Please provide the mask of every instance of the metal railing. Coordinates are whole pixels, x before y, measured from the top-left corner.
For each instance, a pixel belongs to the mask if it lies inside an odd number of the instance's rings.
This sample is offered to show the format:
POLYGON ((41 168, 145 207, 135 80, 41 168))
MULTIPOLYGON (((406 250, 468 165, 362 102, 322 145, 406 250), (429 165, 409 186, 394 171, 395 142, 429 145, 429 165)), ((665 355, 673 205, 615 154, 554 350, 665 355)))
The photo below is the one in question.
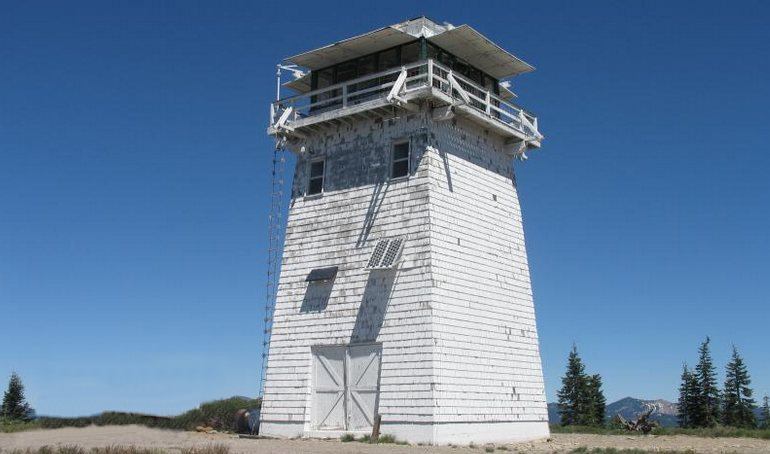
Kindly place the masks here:
POLYGON ((537 118, 523 109, 502 99, 489 90, 466 78, 433 60, 429 59, 364 76, 341 83, 279 100, 271 104, 270 111, 271 126, 281 119, 289 126, 294 121, 337 110, 346 109, 371 100, 387 98, 402 71, 406 72, 401 96, 430 87, 439 91, 487 116, 493 121, 498 121, 513 128, 531 138, 539 140, 542 136, 537 129, 537 118))

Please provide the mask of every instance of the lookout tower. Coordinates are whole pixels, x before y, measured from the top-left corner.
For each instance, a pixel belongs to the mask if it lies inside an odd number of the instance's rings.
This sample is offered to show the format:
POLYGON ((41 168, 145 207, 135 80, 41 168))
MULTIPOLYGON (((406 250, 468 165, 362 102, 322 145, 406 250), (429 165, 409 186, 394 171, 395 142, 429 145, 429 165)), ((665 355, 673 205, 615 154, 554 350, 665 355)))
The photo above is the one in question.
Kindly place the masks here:
POLYGON ((264 385, 261 431, 264 435, 335 437, 345 433, 368 434, 379 414, 382 432, 404 440, 439 444, 523 440, 549 436, 547 413, 530 278, 513 162, 542 145, 536 116, 516 105, 508 79, 534 69, 469 26, 454 26, 419 17, 287 58, 296 78, 281 85, 297 93, 272 103, 269 131, 279 146, 297 155, 279 274, 267 313, 269 348, 264 385))

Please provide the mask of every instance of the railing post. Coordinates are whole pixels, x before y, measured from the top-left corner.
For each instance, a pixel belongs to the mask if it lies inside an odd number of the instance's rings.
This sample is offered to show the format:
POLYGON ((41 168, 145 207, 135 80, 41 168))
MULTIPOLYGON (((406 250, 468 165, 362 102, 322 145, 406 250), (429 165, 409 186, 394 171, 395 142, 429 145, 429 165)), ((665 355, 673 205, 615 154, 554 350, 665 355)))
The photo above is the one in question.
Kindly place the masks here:
POLYGON ((347 107, 348 88, 347 84, 342 86, 342 106, 343 108, 347 107))
POLYGON ((433 61, 432 59, 428 59, 428 69, 427 73, 428 75, 428 79, 427 84, 429 88, 432 88, 433 84, 433 61))
POLYGON ((491 99, 489 90, 486 91, 485 102, 485 110, 487 115, 491 117, 491 99))

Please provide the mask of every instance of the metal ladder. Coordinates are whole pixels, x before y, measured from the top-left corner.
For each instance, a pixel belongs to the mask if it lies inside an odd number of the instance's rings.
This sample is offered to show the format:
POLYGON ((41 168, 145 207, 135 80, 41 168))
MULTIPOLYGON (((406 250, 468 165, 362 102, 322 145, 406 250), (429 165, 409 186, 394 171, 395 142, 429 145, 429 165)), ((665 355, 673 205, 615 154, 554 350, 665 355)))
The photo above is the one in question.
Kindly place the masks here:
POLYGON ((273 322, 273 318, 278 288, 283 246, 284 218, 283 213, 285 196, 284 192, 285 182, 286 153, 284 140, 278 138, 273 154, 272 171, 271 200, 270 211, 268 219, 268 249, 266 293, 264 312, 262 342, 263 346, 259 382, 259 396, 264 398, 264 388, 273 322))

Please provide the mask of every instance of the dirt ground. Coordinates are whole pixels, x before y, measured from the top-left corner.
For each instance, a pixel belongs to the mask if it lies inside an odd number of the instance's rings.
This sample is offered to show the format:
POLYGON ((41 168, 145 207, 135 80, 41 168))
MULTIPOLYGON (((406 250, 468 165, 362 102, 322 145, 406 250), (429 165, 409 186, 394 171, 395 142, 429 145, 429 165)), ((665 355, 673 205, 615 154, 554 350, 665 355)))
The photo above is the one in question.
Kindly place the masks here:
MULTIPOLYGON (((307 440, 241 439, 227 434, 207 434, 151 429, 140 426, 115 426, 97 427, 93 426, 85 428, 71 428, 32 431, 9 434, 0 434, 0 450, 6 451, 17 448, 35 448, 47 445, 77 445, 88 448, 115 445, 161 448, 171 451, 178 451, 182 448, 217 443, 228 445, 233 454, 297 453, 302 454, 349 454, 360 453, 383 454, 440 454, 483 453, 485 446, 470 447, 430 446, 371 445, 355 442, 343 443, 337 440, 307 440)), ((506 445, 508 452, 544 453, 567 452, 579 447, 612 447, 620 449, 638 448, 652 451, 669 450, 693 450, 698 453, 770 453, 770 440, 735 438, 704 438, 685 436, 616 436, 581 434, 554 434, 550 440, 537 442, 506 445)), ((495 450, 501 454, 507 451, 495 450)))

